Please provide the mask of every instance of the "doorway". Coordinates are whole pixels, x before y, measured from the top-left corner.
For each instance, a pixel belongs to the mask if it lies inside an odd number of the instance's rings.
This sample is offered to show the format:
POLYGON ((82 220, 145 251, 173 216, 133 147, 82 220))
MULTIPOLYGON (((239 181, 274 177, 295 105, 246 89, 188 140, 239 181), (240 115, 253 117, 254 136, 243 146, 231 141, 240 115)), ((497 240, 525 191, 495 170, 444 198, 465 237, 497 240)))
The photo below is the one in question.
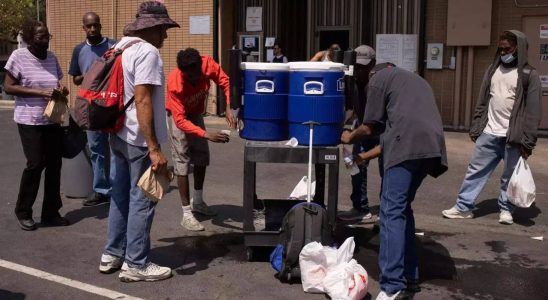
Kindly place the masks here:
POLYGON ((324 50, 334 43, 338 44, 341 48, 341 50, 347 50, 349 47, 349 42, 350 30, 319 30, 319 50, 324 50))

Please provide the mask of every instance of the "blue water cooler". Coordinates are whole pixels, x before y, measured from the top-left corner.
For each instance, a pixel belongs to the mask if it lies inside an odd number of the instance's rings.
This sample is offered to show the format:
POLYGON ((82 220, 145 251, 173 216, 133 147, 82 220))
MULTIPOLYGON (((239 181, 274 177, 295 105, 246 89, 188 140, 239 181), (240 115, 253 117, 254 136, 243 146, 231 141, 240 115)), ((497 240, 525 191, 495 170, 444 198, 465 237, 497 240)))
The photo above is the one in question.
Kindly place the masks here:
POLYGON ((241 137, 248 140, 271 141, 278 141, 288 139, 287 117, 288 83, 289 66, 287 64, 271 63, 247 63, 242 63, 242 69, 244 73, 243 128, 240 132, 241 137))
POLYGON ((291 62, 289 65, 289 81, 288 114, 289 136, 297 138, 299 145, 309 145, 309 126, 301 123, 313 120, 321 124, 314 127, 314 135, 313 144, 325 146, 335 145, 339 144, 344 121, 344 109, 345 105, 344 92, 344 65, 339 63, 325 62, 291 62))

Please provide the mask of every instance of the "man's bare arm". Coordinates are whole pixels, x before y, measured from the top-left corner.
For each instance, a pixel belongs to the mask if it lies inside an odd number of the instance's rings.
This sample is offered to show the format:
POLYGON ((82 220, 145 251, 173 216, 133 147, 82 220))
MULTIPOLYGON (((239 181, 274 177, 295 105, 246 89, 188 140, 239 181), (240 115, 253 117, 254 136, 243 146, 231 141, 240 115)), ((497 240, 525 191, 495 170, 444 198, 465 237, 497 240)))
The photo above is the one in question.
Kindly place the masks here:
POLYGON ((135 88, 135 103, 137 111, 137 117, 140 129, 143 134, 147 144, 152 165, 152 169, 155 171, 161 171, 167 167, 167 161, 160 149, 160 146, 155 135, 153 117, 153 105, 152 98, 154 85, 137 85, 135 88))

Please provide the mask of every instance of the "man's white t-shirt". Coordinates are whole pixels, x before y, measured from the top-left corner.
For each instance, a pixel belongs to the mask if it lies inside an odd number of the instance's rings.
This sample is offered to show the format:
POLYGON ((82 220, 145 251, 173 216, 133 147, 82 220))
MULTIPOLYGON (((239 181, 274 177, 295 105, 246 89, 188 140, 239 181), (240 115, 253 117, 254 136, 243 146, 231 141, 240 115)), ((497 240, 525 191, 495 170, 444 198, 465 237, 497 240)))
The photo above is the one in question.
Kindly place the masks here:
POLYGON ((490 99, 488 111, 488 123, 484 130, 485 133, 501 137, 505 137, 508 129, 511 114, 515 101, 518 76, 517 68, 506 68, 501 65, 496 69, 491 79, 490 92, 490 99))
MULTIPOLYGON (((167 141, 167 133, 164 86, 165 77, 163 71, 163 63, 158 49, 149 43, 137 37, 124 37, 116 44, 115 48, 122 48, 132 41, 137 40, 142 41, 131 46, 122 53, 122 65, 124 77, 124 100, 126 104, 134 95, 135 85, 143 85, 145 84, 154 85, 153 93, 152 97, 153 107, 154 129, 158 143, 162 143, 167 141)), ((133 103, 127 108, 124 125, 117 133, 119 137, 131 145, 143 147, 147 146, 142 132, 139 127, 137 117, 135 104, 133 103)))

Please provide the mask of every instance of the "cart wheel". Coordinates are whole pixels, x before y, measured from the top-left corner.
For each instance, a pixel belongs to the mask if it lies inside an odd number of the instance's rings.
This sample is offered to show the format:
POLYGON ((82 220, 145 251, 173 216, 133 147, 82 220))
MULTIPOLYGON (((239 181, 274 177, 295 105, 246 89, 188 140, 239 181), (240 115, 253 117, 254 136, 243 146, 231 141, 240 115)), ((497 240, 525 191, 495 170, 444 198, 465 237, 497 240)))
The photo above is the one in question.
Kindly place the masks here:
POLYGON ((287 276, 286 280, 287 278, 287 282, 291 282, 292 277, 291 272, 289 272, 288 271, 287 276))
POLYGON ((246 255, 247 261, 252 261, 253 259, 253 248, 251 247, 247 247, 246 250, 246 255))

